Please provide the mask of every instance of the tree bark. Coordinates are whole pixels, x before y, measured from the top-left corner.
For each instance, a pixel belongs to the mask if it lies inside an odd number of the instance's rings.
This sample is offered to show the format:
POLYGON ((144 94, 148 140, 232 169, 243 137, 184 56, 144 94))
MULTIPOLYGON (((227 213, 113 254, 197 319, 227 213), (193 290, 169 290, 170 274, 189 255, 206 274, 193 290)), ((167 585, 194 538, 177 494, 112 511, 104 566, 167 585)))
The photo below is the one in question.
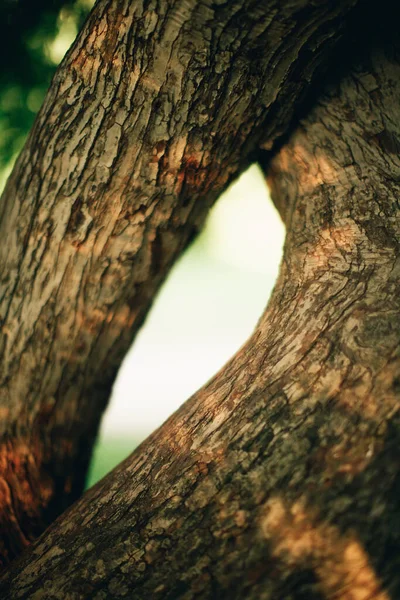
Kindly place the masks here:
POLYGON ((280 274, 272 299, 253 336, 232 360, 123 463, 87 493, 8 569, 0 586, 1 598, 138 599, 189 600, 197 598, 314 600, 391 599, 400 598, 399 442, 400 356, 399 316, 400 302, 399 210, 400 178, 400 51, 394 47, 376 48, 341 81, 329 89, 273 159, 268 173, 273 196, 289 229, 280 274))
POLYGON ((272 1, 237 0, 227 3, 180 1, 155 3, 99 0, 78 39, 57 72, 44 105, 2 197, 0 209, 1 352, 0 397, 1 414, 0 487, 1 558, 5 562, 14 556, 81 492, 95 434, 118 368, 171 264, 202 223, 208 209, 230 180, 244 168, 263 133, 269 147, 288 124, 295 101, 303 94, 316 68, 326 59, 346 15, 357 0, 309 4, 303 0, 272 1))

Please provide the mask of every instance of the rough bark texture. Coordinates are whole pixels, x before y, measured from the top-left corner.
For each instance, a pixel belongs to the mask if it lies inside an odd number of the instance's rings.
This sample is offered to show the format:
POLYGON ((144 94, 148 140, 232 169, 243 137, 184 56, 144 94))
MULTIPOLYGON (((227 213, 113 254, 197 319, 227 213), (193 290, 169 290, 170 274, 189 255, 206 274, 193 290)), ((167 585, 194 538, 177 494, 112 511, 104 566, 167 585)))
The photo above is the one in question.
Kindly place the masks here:
POLYGON ((30 550, 11 565, 0 586, 1 598, 137 599, 190 600, 194 598, 259 599, 395 600, 400 597, 399 421, 400 378, 399 199, 400 191, 400 56, 398 50, 376 50, 336 86, 330 88, 271 163, 270 179, 273 195, 289 228, 280 276, 271 301, 253 336, 231 362, 157 431, 139 449, 55 522, 30 550))
POLYGON ((1 340, 0 404, 1 424, 0 469, 0 554, 5 562, 16 554, 81 492, 92 443, 117 370, 167 270, 203 220, 208 208, 231 178, 244 167, 262 132, 269 146, 289 121, 295 100, 302 94, 314 71, 328 53, 346 14, 357 0, 333 2, 235 0, 227 2, 99 0, 81 35, 57 72, 44 105, 4 193, 0 208, 0 298, 1 340))

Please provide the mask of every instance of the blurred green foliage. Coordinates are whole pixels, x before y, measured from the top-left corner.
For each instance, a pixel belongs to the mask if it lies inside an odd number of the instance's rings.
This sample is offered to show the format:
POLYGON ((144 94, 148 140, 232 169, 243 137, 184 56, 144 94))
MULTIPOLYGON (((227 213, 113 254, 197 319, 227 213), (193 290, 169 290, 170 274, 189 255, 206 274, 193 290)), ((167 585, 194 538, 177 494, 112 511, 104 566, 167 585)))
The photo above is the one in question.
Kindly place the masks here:
POLYGON ((138 443, 132 436, 123 435, 119 437, 107 437, 103 439, 98 439, 95 445, 86 482, 85 489, 89 488, 102 478, 123 460, 133 452, 138 443))
POLYGON ((0 173, 13 161, 20 150, 33 123, 34 118, 42 103, 47 89, 59 61, 74 39, 90 9, 94 0, 0 0, 0 55, 2 59, 0 70, 0 173))

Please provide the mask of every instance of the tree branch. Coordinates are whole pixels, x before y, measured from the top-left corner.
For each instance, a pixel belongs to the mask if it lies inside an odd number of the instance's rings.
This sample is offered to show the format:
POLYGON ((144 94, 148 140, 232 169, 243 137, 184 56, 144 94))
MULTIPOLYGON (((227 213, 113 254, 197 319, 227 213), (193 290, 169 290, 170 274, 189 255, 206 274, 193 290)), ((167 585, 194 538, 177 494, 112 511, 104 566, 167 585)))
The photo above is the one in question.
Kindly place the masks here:
POLYGON ((32 131, 5 190, 0 207, 1 354, 0 395, 2 443, 0 449, 0 521, 3 534, 0 552, 5 562, 15 555, 81 492, 95 434, 118 367, 169 268, 193 233, 200 227, 211 204, 247 163, 263 132, 270 146, 289 121, 296 100, 304 92, 317 66, 325 60, 354 1, 328 2, 234 0, 230 3, 185 1, 163 2, 151 6, 147 3, 100 0, 56 75, 32 131))
POLYGON ((398 417, 400 349, 399 330, 399 211, 400 69, 398 48, 377 49, 336 86, 330 88, 271 163, 270 184, 289 228, 280 276, 268 308, 250 340, 213 380, 196 394, 122 464, 87 493, 45 533, 31 549, 11 565, 0 586, 3 599, 28 597, 113 598, 188 600, 193 598, 308 599, 346 600, 350 598, 392 599, 400 597, 400 529, 398 503, 400 422, 398 417))

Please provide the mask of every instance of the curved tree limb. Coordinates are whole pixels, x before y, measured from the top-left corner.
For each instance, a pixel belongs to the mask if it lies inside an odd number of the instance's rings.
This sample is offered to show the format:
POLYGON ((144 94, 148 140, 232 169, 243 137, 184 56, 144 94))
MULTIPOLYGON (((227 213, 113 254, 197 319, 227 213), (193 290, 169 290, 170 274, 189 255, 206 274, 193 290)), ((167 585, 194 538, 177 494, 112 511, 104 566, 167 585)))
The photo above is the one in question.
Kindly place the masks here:
POLYGON ((231 361, 125 461, 58 519, 31 549, 11 565, 0 586, 2 598, 114 598, 179 600, 196 598, 263 599, 335 599, 366 598, 386 600, 400 597, 399 460, 400 423, 398 413, 400 390, 399 286, 400 78, 399 47, 378 48, 335 87, 331 87, 272 161, 269 178, 273 194, 289 228, 280 276, 268 308, 250 340, 231 361))
POLYGON ((317 66, 326 58, 346 15, 357 0, 329 2, 235 0, 229 3, 188 0, 156 3, 100 0, 56 75, 29 138, 5 190, 0 207, 0 298, 1 338, 0 405, 1 409, 0 492, 1 555, 5 562, 18 553, 60 512, 81 493, 92 443, 118 367, 171 264, 203 221, 211 203, 246 164, 262 133, 270 145, 287 125, 295 102, 304 91, 317 66))

